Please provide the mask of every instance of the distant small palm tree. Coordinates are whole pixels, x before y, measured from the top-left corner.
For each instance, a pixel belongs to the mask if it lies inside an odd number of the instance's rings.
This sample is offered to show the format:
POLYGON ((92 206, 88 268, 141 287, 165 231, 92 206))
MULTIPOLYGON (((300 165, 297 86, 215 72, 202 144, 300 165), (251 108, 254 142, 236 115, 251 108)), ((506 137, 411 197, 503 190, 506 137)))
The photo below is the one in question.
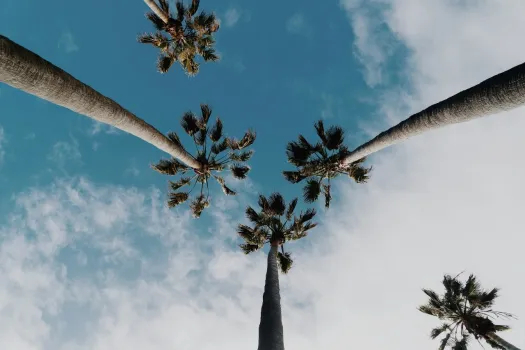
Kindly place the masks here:
POLYGON ((264 195, 259 196, 258 204, 261 209, 258 213, 251 207, 246 208, 246 216, 254 226, 249 226, 241 224, 238 227, 238 234, 245 242, 239 246, 245 254, 249 254, 262 248, 265 244, 269 243, 271 247, 268 255, 266 279, 261 312, 261 319, 259 329, 259 341, 258 350, 284 350, 284 343, 280 299, 278 268, 285 274, 292 268, 293 261, 290 253, 284 250, 284 242, 296 240, 306 237, 309 230, 313 228, 318 224, 310 222, 316 214, 315 209, 309 209, 294 217, 294 212, 298 201, 296 197, 287 206, 281 194, 273 193, 267 199, 264 195), (279 252, 279 245, 282 250, 279 252))
POLYGON ((434 328, 431 332, 431 338, 434 339, 445 332, 445 337, 441 340, 440 350, 444 350, 448 346, 454 350, 466 350, 471 335, 477 340, 482 339, 493 348, 507 350, 519 350, 519 349, 498 336, 496 332, 508 330, 509 326, 493 324, 493 319, 500 317, 509 318, 514 316, 508 313, 493 310, 492 308, 499 291, 496 287, 489 291, 482 290, 474 275, 470 275, 465 284, 458 280, 458 275, 454 278, 445 274, 443 281, 445 289, 444 295, 439 296, 436 292, 426 289, 422 289, 429 298, 428 304, 418 307, 421 312, 437 317, 444 322, 440 327, 434 328))
POLYGON ((309 143, 303 135, 299 135, 298 140, 288 143, 287 148, 287 155, 289 162, 297 167, 297 171, 282 171, 285 178, 292 183, 298 183, 306 179, 306 183, 303 189, 303 194, 304 200, 308 203, 316 201, 319 197, 322 192, 325 200, 325 207, 328 209, 332 198, 331 191, 331 180, 340 175, 347 175, 353 179, 358 183, 362 183, 368 180, 371 168, 362 167, 365 157, 350 164, 345 164, 344 160, 350 152, 344 144, 344 132, 342 128, 338 126, 332 126, 325 130, 323 122, 324 121, 320 120, 315 123, 315 128, 320 141, 315 144, 309 143))
MULTIPOLYGON (((173 158, 169 160, 161 160, 158 164, 152 165, 153 169, 160 173, 171 176, 180 175, 179 179, 174 182, 170 181, 170 186, 172 191, 169 195, 168 206, 174 207, 186 201, 198 183, 200 186, 200 192, 190 204, 194 217, 199 217, 204 209, 209 206, 209 179, 213 177, 220 185, 225 195, 233 195, 237 193, 226 185, 224 178, 217 174, 226 169, 230 170, 232 175, 238 179, 244 179, 251 168, 245 164, 253 154, 253 150, 244 150, 255 142, 256 133, 250 130, 246 132, 243 138, 239 140, 223 136, 223 123, 218 117, 212 128, 208 125, 212 112, 211 108, 205 104, 201 104, 201 115, 197 116, 191 112, 187 112, 182 116, 181 124, 185 132, 192 138, 196 148, 196 155, 192 157, 203 167, 196 169, 191 168, 173 158), (190 191, 179 191, 185 186, 191 187, 190 191), (206 194, 203 190, 206 186, 206 194)), ((178 135, 171 131, 167 136, 174 143, 183 147, 178 135)))
POLYGON ((152 22, 157 30, 154 34, 143 34, 138 37, 138 42, 150 44, 160 49, 160 55, 157 63, 158 69, 161 73, 166 73, 175 62, 179 62, 188 75, 193 76, 199 72, 199 65, 195 59, 196 54, 202 56, 205 61, 216 61, 220 58, 215 54, 213 33, 219 29, 219 24, 214 14, 202 11, 197 15, 200 0, 193 0, 190 6, 186 7, 181 0, 176 2, 176 13, 172 15, 167 0, 159 0, 160 8, 153 0, 149 0, 145 2, 154 10, 145 15, 152 22))

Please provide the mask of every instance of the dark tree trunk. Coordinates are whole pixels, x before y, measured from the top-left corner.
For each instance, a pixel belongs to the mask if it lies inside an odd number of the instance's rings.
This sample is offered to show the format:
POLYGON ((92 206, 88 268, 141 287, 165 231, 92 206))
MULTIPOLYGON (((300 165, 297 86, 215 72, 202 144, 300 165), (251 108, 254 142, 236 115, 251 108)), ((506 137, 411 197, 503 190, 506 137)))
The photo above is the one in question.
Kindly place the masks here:
POLYGON ((258 350, 284 350, 283 328, 281 310, 280 299, 279 278, 277 264, 277 256, 278 244, 272 244, 268 257, 268 263, 266 277, 265 288, 263 296, 263 302, 261 312, 261 320, 259 328, 259 341, 258 350))

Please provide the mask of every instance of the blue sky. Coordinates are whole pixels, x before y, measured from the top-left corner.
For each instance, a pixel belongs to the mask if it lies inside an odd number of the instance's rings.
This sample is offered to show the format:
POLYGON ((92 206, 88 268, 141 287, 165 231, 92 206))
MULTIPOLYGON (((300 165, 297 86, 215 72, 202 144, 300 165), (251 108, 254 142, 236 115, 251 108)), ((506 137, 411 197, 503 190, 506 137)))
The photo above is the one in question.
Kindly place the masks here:
MULTIPOLYGON (((156 49, 136 42, 136 35, 153 29, 143 15, 148 10, 142 0, 105 2, 27 1, 4 0, 0 6, 0 33, 30 49, 127 108, 163 132, 179 130, 180 115, 207 102, 222 120, 229 135, 241 136, 248 127, 258 132, 249 180, 234 185, 241 195, 226 199, 215 185, 213 203, 200 220, 191 219, 186 206, 170 211, 164 206, 168 178, 153 172, 148 165, 167 155, 138 139, 4 85, 0 85, 0 273, 0 342, 10 349, 206 349, 255 347, 266 265, 263 253, 245 258, 236 248, 235 225, 243 219, 243 208, 260 192, 282 191, 289 198, 300 195, 300 188, 287 184, 279 171, 286 169, 285 145, 300 133, 313 138, 313 123, 319 119, 345 127, 350 149, 411 113, 523 61, 525 50, 515 45, 525 27, 519 15, 525 8, 519 0, 463 4, 439 1, 393 0, 317 2, 202 1, 201 8, 215 11, 222 24, 216 36, 221 62, 203 64, 197 77, 189 78, 176 65, 164 76, 155 71, 156 49)), ((523 282, 514 278, 525 273, 522 245, 525 167, 515 161, 523 157, 522 109, 502 115, 436 131, 375 155, 368 161, 374 168, 372 180, 365 187, 338 180, 334 205, 328 213, 318 207, 320 225, 309 238, 290 247, 297 261, 289 276, 281 277, 286 345, 288 349, 347 349, 349 343, 369 347, 417 348, 434 346, 427 333, 437 323, 414 310, 424 300, 421 287, 438 288, 443 274, 465 271, 478 274, 485 286, 502 286, 500 309, 524 317, 523 282), (491 251, 490 261, 481 252, 491 251)), ((514 329, 503 336, 519 347, 525 342, 523 319, 508 322, 514 329)))

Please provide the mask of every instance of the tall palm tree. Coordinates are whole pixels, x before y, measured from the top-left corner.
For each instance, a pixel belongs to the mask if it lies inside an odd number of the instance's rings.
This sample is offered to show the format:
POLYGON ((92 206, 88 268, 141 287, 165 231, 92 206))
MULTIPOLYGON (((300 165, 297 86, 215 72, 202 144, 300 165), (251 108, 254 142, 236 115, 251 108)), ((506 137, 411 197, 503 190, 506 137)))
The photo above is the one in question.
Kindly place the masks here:
POLYGON ((362 165, 366 158, 362 158, 350 164, 346 164, 343 162, 350 152, 344 144, 344 132, 342 128, 338 126, 331 126, 326 131, 322 120, 315 122, 315 129, 320 140, 315 144, 310 144, 303 135, 298 135, 298 141, 293 141, 287 144, 287 153, 288 161, 298 169, 294 171, 282 171, 285 178, 292 183, 298 183, 306 179, 306 183, 303 189, 303 195, 305 202, 311 203, 317 200, 322 192, 325 200, 325 207, 329 208, 332 197, 331 192, 331 180, 340 175, 347 175, 353 179, 358 183, 363 183, 367 181, 371 168, 366 168, 362 165))
MULTIPOLYGON (((199 169, 193 169, 173 158, 169 160, 162 160, 157 164, 152 166, 153 169, 162 174, 173 176, 179 175, 178 180, 174 182, 170 181, 170 186, 172 191, 169 195, 168 206, 172 208, 188 200, 191 193, 199 183, 200 191, 189 205, 195 217, 200 217, 201 213, 209 204, 209 180, 213 177, 219 184, 226 195, 233 195, 237 193, 226 185, 224 178, 217 174, 226 169, 230 170, 234 178, 245 179, 250 169, 246 164, 253 154, 253 150, 245 150, 254 143, 256 136, 255 132, 248 130, 241 140, 223 136, 223 123, 218 117, 211 128, 209 123, 212 112, 211 108, 205 104, 201 104, 201 115, 197 116, 190 111, 185 113, 181 119, 181 124, 184 130, 192 139, 196 149, 196 154, 192 157, 203 166, 199 169), (191 188, 187 191, 179 191, 186 186, 191 188)), ((174 143, 182 147, 179 136, 175 132, 170 132, 167 137, 174 143)))
POLYGON ((413 115, 396 125, 382 132, 371 140, 353 150, 345 159, 345 163, 349 164, 389 146, 396 144, 408 138, 427 131, 453 124, 465 122, 516 108, 525 104, 525 62, 506 71, 496 75, 476 85, 431 106, 413 115))
POLYGON ((149 44, 159 48, 160 52, 157 64, 158 70, 162 73, 166 73, 175 62, 179 62, 188 75, 193 76, 199 72, 199 65, 195 60, 196 55, 202 56, 205 61, 216 61, 220 58, 215 54, 213 33, 219 29, 219 24, 214 14, 202 11, 197 15, 200 0, 192 0, 191 5, 186 7, 181 0, 176 2, 176 13, 172 14, 167 0, 159 0, 160 8, 153 0, 144 0, 153 11, 145 15, 153 24, 157 31, 153 34, 143 34, 138 37, 138 42, 149 44))
POLYGON ((500 331, 508 330, 510 326, 494 324, 493 320, 500 317, 506 318, 513 317, 511 314, 493 310, 493 305, 499 293, 499 289, 495 288, 489 291, 483 290, 474 275, 470 275, 465 283, 459 280, 457 275, 454 279, 450 275, 445 275, 443 281, 445 292, 442 296, 431 290, 422 289, 429 298, 428 304, 418 307, 421 312, 437 317, 444 322, 440 327, 434 328, 431 332, 431 338, 434 339, 445 332, 445 337, 441 340, 440 350, 444 350, 448 346, 454 350, 466 350, 471 335, 477 340, 482 339, 493 348, 507 350, 520 350, 495 334, 500 331))
POLYGON ((258 204, 261 209, 258 213, 251 207, 246 208, 246 215, 253 227, 241 224, 238 227, 238 233, 245 243, 241 244, 240 247, 246 255, 261 249, 268 242, 271 247, 268 254, 266 279, 261 312, 261 319, 259 329, 259 339, 258 350, 284 350, 283 326, 281 313, 278 266, 283 273, 287 273, 292 266, 293 261, 290 253, 284 250, 284 242, 300 239, 307 236, 308 231, 318 225, 311 222, 316 213, 314 209, 309 209, 295 217, 294 213, 297 203, 297 198, 291 201, 287 206, 281 194, 273 193, 267 199, 264 195, 259 196, 258 204))
POLYGON ((187 153, 180 145, 176 144, 153 127, 124 108, 114 101, 78 80, 63 70, 4 36, 0 35, 0 81, 21 90, 100 122, 109 125, 140 138, 181 161, 192 168, 201 169, 201 164, 187 153))

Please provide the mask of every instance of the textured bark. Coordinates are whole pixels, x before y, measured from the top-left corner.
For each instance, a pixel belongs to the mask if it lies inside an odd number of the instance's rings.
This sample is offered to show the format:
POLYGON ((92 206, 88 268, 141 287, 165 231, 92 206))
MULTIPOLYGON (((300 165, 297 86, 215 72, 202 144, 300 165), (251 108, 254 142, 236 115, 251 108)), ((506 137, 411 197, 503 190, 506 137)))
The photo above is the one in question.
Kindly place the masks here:
POLYGON ((355 149, 345 160, 346 165, 387 147, 423 132, 453 124, 465 122, 478 118, 517 108, 525 103, 525 62, 502 73, 494 76, 476 85, 409 117, 395 126, 381 133, 371 140, 355 149))
POLYGON ((278 244, 272 244, 268 257, 268 262, 261 314, 261 320, 259 328, 259 341, 258 350, 284 350, 283 329, 280 300, 279 279, 277 265, 277 256, 278 244))
POLYGON ((521 350, 510 343, 506 341, 505 340, 494 333, 490 333, 489 335, 488 333, 488 337, 494 341, 508 350, 521 350))
POLYGON ((144 0, 144 1, 153 12, 166 23, 168 23, 168 14, 162 11, 162 9, 158 6, 154 0, 144 0))
POLYGON ((101 94, 41 57, 5 37, 0 35, 0 81, 13 87, 34 95, 53 103, 64 107, 100 122, 107 124, 138 137, 194 168, 200 168, 200 163, 196 160, 181 147, 175 144, 152 126, 125 109, 113 100, 101 94))

